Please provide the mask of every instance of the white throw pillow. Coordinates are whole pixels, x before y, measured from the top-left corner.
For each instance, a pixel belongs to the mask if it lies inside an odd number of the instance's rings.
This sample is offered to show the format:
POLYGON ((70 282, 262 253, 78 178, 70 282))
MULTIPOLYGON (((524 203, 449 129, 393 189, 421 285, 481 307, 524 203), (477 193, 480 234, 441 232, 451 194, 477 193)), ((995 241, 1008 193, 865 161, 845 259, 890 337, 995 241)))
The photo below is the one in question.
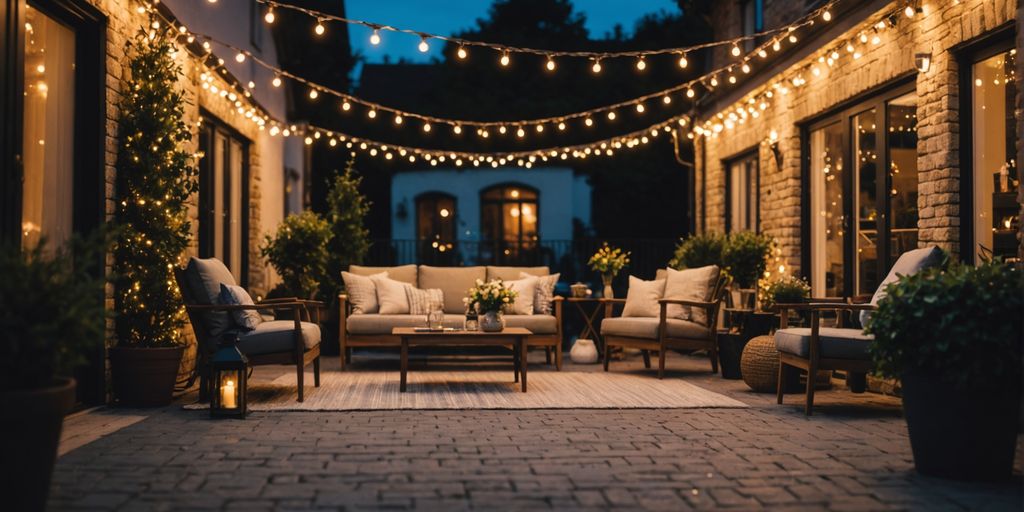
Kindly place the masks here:
POLYGON ((377 295, 379 306, 379 314, 384 315, 409 314, 410 310, 406 289, 412 285, 381 276, 370 276, 376 286, 377 295))
POLYGON ((533 277, 537 277, 538 280, 534 296, 534 313, 549 315, 553 313, 552 303, 554 296, 554 289, 560 277, 559 273, 543 276, 534 276, 524 272, 520 272, 519 277, 522 279, 533 277))
POLYGON ((666 283, 665 279, 646 281, 629 275, 629 287, 625 304, 622 315, 624 317, 660 317, 660 306, 658 301, 663 297, 666 283))
POLYGON ((505 312, 509 314, 522 315, 532 315, 534 311, 534 298, 538 282, 538 277, 531 276, 526 278, 518 280, 505 282, 506 287, 517 292, 518 296, 513 303, 505 308, 505 312))
POLYGON ((379 306, 377 295, 376 286, 372 278, 375 277, 388 277, 388 272, 383 272, 369 276, 362 276, 345 271, 341 272, 345 287, 345 291, 348 297, 348 301, 352 306, 352 314, 373 314, 378 312, 379 306))
POLYGON ((413 315, 427 315, 433 310, 444 310, 444 297, 442 289, 420 289, 409 286, 406 289, 409 306, 409 312, 413 315))
MULTIPOLYGON (((221 305, 255 305, 250 295, 242 288, 243 287, 221 283, 218 301, 221 305)), ((250 331, 254 329, 262 322, 262 318, 257 310, 238 310, 230 312, 233 323, 242 328, 250 331)))
MULTIPOLYGON (((668 268, 664 295, 665 299, 677 299, 697 301, 708 301, 720 272, 717 266, 711 265, 699 268, 679 270, 668 268)), ((668 304, 666 317, 692 321, 703 325, 707 325, 707 313, 705 309, 675 304, 668 304)))

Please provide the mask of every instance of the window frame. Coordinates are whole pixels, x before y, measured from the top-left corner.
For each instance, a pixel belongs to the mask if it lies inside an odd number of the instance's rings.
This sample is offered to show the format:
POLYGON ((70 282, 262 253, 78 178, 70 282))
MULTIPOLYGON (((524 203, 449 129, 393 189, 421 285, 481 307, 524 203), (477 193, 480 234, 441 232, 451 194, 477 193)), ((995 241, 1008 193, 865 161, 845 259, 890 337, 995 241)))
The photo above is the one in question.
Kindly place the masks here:
POLYGON ((760 181, 761 167, 759 151, 759 146, 755 146, 723 160, 722 163, 725 180, 725 233, 733 233, 732 203, 732 166, 746 162, 753 162, 753 178, 752 183, 748 184, 749 189, 745 199, 750 200, 753 193, 753 203, 748 205, 748 210, 753 212, 753 231, 760 234, 760 181))
MULTIPOLYGON (((202 124, 198 136, 200 149, 204 152, 204 156, 199 162, 198 223, 197 250, 200 258, 212 257, 216 254, 213 227, 214 203, 210 193, 214 183, 212 152, 214 140, 218 134, 226 136, 227 140, 240 143, 242 156, 240 181, 242 186, 240 201, 241 220, 240 263, 238 285, 247 288, 249 279, 249 253, 251 241, 249 236, 251 183, 250 154, 251 142, 237 131, 204 109, 200 110, 202 124)), ((222 226, 225 226, 224 245, 224 263, 230 270, 230 261, 233 254, 232 242, 227 227, 230 222, 230 205, 232 190, 229 177, 224 177, 224 205, 228 216, 222 226)), ((225 171, 229 172, 231 162, 229 150, 227 155, 214 155, 225 159, 225 171)))
POLYGON ((511 247, 515 249, 515 254, 505 255, 503 250, 495 250, 494 255, 500 260, 504 260, 507 256, 513 260, 519 257, 524 253, 538 246, 542 230, 540 213, 541 203, 541 193, 538 188, 518 182, 504 182, 491 185, 481 189, 478 196, 480 203, 480 218, 481 250, 488 244, 494 244, 495 249, 501 248, 506 249, 511 247), (490 238, 484 220, 485 213, 488 205, 497 205, 499 213, 504 211, 504 206, 508 204, 518 204, 521 212, 522 205, 527 203, 532 204, 536 210, 536 240, 531 240, 524 238, 522 226, 522 215, 519 219, 519 234, 515 240, 509 240, 506 236, 505 224, 502 220, 499 225, 500 232, 497 237, 490 238), (511 199, 505 198, 503 192, 501 198, 497 199, 485 198, 487 194, 494 191, 502 191, 513 188, 528 191, 534 194, 535 199, 511 199))

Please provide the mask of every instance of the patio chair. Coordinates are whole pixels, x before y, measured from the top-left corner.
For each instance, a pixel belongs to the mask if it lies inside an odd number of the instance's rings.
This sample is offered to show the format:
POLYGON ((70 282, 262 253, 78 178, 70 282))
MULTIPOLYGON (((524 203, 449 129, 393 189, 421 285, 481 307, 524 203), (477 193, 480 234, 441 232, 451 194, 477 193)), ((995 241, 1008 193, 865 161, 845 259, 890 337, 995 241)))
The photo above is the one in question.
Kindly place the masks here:
POLYGON ((175 268, 175 275, 189 319, 197 338, 197 371, 200 381, 200 401, 209 400, 211 386, 209 362, 223 336, 230 331, 238 334, 238 349, 247 356, 250 366, 271 365, 295 365, 298 384, 298 402, 304 401, 304 367, 313 364, 315 386, 320 387, 320 341, 319 312, 320 302, 295 298, 268 299, 252 305, 218 305, 221 284, 235 285, 234 277, 219 259, 200 259, 193 257, 185 269, 175 268), (254 330, 239 329, 231 320, 230 312, 241 310, 269 310, 275 312, 275 320, 261 322, 254 330), (276 312, 290 312, 290 319, 276 319, 276 312))
POLYGON ((605 304, 605 317, 601 325, 601 334, 604 344, 604 371, 608 371, 612 345, 641 349, 645 367, 651 369, 650 351, 658 352, 658 379, 664 378, 666 351, 670 349, 697 350, 706 350, 709 356, 712 372, 718 373, 718 356, 716 326, 718 314, 729 281, 726 275, 720 273, 709 293, 707 302, 669 298, 659 299, 659 317, 614 317, 614 305, 625 304, 626 299, 601 299, 605 304), (705 324, 667 317, 667 309, 670 304, 704 309, 706 315, 705 324))
POLYGON ((935 246, 909 251, 901 255, 888 274, 875 291, 869 304, 855 304, 849 299, 813 299, 807 304, 778 304, 777 308, 780 314, 780 329, 776 331, 774 338, 780 357, 777 391, 777 403, 782 405, 785 377, 785 372, 795 369, 807 371, 805 414, 812 415, 816 375, 819 370, 838 370, 856 374, 865 374, 873 370, 873 363, 867 348, 874 337, 863 332, 863 327, 849 328, 843 326, 844 312, 859 313, 861 324, 865 323, 881 298, 885 296, 885 288, 901 276, 913 274, 927 268, 939 265, 943 259, 943 252, 935 246), (809 311, 810 328, 789 328, 787 322, 788 311, 809 311), (820 327, 821 315, 823 311, 837 311, 837 327, 820 327))

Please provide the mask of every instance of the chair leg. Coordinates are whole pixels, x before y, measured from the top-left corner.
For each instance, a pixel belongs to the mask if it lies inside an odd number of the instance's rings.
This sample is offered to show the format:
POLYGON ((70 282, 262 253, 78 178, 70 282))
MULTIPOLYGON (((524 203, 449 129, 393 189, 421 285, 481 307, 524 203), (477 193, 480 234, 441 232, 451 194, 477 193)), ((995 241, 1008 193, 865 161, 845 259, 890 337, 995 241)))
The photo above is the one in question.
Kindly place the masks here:
POLYGON ((709 356, 713 374, 717 374, 719 371, 718 366, 718 351, 716 346, 712 346, 709 350, 709 356))
POLYGON ((663 349, 658 352, 659 359, 658 378, 663 380, 665 368, 666 352, 663 347, 663 349))
POLYGON ((561 344, 560 342, 555 345, 555 360, 556 370, 559 371, 562 369, 563 353, 561 344))
POLYGON ((604 355, 603 353, 604 358, 603 363, 604 370, 606 373, 609 369, 610 351, 610 345, 606 342, 604 346, 604 355))
POLYGON ((816 367, 812 362, 808 371, 807 379, 806 394, 805 415, 809 416, 812 415, 816 376, 817 372, 816 367))
POLYGON ((642 350, 643 361, 644 363, 645 369, 650 369, 651 367, 650 356, 649 351, 645 349, 646 350, 642 350))
POLYGON ((342 340, 340 348, 340 356, 339 354, 340 362, 340 370, 344 372, 346 365, 350 358, 350 355, 348 347, 347 348, 342 340))
POLYGON ((320 357, 318 356, 313 360, 314 374, 314 379, 315 387, 320 387, 320 357))
POLYGON ((784 388, 785 375, 786 369, 786 365, 780 361, 778 369, 777 386, 777 404, 783 404, 784 388))
POLYGON ((552 354, 551 347, 545 347, 545 354, 546 362, 547 366, 552 364, 552 354))
POLYGON ((298 393, 298 402, 304 402, 304 372, 303 363, 300 356, 299 360, 296 364, 297 377, 298 393))

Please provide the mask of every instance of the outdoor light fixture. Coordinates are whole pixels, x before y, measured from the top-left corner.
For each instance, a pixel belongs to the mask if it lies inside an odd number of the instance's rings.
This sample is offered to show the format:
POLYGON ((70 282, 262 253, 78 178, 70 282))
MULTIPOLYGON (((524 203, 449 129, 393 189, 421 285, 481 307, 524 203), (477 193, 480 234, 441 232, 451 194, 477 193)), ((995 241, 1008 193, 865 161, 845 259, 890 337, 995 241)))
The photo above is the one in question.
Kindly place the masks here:
POLYGON ((247 389, 248 360, 237 347, 237 334, 229 333, 224 336, 218 349, 211 359, 211 381, 214 388, 211 398, 210 412, 212 418, 233 418, 244 419, 247 413, 247 389))
POLYGON ((916 53, 914 58, 915 66, 918 71, 922 73, 926 73, 929 71, 932 59, 931 53, 916 53))

